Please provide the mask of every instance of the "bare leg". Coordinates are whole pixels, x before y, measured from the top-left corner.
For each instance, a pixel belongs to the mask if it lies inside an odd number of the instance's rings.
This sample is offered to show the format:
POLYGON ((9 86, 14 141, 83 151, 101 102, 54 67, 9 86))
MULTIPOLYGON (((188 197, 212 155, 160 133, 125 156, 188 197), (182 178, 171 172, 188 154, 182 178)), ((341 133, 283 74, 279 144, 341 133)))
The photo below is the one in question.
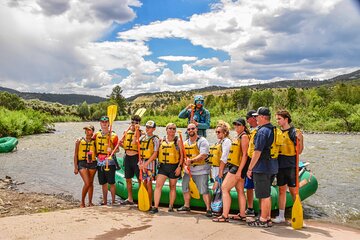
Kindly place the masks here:
POLYGON ((226 176, 223 182, 222 186, 222 190, 223 208, 223 216, 226 218, 228 218, 229 210, 230 212, 231 201, 230 190, 235 186, 236 178, 235 180, 235 175, 229 172, 226 176))
POLYGON ((206 206, 206 210, 210 210, 211 209, 210 206, 210 195, 208 194, 203 194, 202 197, 203 195, 203 199, 204 201, 206 206))
POLYGON ((176 197, 176 187, 177 179, 169 179, 170 185, 170 195, 169 193, 170 197, 169 206, 172 207, 173 207, 176 197))
MULTIPOLYGON (((156 179, 156 185, 154 193, 154 207, 157 208, 158 208, 161 196, 161 191, 165 181, 166 181, 167 177, 165 175, 159 174, 156 179)), ((171 190, 170 191, 170 203, 171 201, 171 190)), ((171 185, 170 188, 171 189, 171 185)))
POLYGON ((287 185, 283 185, 285 186, 279 186, 279 210, 285 210, 286 200, 286 193, 287 185))
POLYGON ((271 197, 267 197, 269 198, 262 198, 261 201, 261 213, 260 220, 263 221, 267 221, 270 217, 269 212, 270 214, 271 208, 271 197))
POLYGON ((105 206, 107 203, 108 186, 108 184, 106 183, 102 185, 103 198, 103 202, 105 206))
POLYGON ((132 180, 130 179, 126 179, 126 183, 128 195, 128 200, 131 202, 133 202, 132 185, 132 180))
POLYGON ((236 190, 238 194, 238 198, 239 210, 240 216, 245 217, 246 200, 244 190, 244 179, 240 179, 236 184, 236 190))
POLYGON ((112 204, 116 203, 115 202, 115 191, 116 189, 115 184, 110 184, 110 189, 112 200, 112 204))
POLYGON ((88 192, 90 186, 90 182, 89 171, 86 169, 84 168, 79 171, 84 183, 82 190, 81 202, 80 207, 85 207, 85 199, 86 195, 88 192))
POLYGON ((191 195, 190 197, 190 192, 185 192, 183 193, 184 201, 184 206, 186 207, 190 207, 190 201, 191 195))
POLYGON ((90 181, 89 186, 90 184, 88 192, 89 206, 93 206, 92 200, 93 196, 94 184, 93 185, 94 177, 95 175, 97 170, 95 169, 89 169, 89 179, 90 181))
POLYGON ((144 183, 147 189, 149 199, 150 205, 151 207, 152 205, 152 201, 153 203, 152 198, 152 194, 153 196, 152 191, 153 193, 152 185, 152 181, 150 180, 145 180, 144 183))

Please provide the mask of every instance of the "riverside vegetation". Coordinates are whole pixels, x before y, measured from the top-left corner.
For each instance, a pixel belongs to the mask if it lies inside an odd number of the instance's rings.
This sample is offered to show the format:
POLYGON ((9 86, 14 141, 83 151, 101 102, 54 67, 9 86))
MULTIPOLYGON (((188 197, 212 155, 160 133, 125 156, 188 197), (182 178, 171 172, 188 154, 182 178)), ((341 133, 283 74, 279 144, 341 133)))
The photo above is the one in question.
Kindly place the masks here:
POLYGON ((94 121, 106 114, 107 106, 114 104, 118 105, 118 115, 117 120, 126 120, 138 108, 143 107, 147 109, 144 117, 144 122, 150 119, 155 120, 158 126, 164 126, 169 122, 173 122, 180 127, 184 127, 188 124, 186 120, 178 118, 178 113, 192 101, 195 94, 202 94, 205 98, 205 107, 211 112, 211 127, 215 127, 217 120, 221 119, 230 122, 240 116, 244 116, 249 109, 256 109, 260 106, 267 106, 274 112, 280 109, 286 109, 290 111, 293 117, 294 125, 306 131, 329 132, 360 132, 360 79, 343 81, 329 82, 324 81, 323 85, 314 87, 263 88, 249 86, 233 89, 210 88, 202 91, 198 90, 143 94, 126 100, 122 95, 122 89, 118 86, 114 87, 108 99, 102 102, 91 104, 84 102, 79 105, 64 105, 57 103, 52 103, 36 100, 25 100, 16 95, 5 92, 0 92, 0 133, 4 136, 18 136, 41 133, 51 131, 54 122, 79 121, 94 121))

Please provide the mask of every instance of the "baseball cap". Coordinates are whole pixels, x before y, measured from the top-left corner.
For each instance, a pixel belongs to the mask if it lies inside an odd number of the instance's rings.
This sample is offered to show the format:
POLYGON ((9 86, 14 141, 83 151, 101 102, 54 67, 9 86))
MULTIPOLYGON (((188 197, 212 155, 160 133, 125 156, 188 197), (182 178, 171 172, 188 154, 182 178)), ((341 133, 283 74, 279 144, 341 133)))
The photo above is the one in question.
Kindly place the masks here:
POLYGON ((238 118, 237 120, 233 121, 233 124, 239 124, 245 126, 246 126, 245 120, 242 118, 238 118))
POLYGON ((102 116, 100 119, 100 121, 109 121, 109 117, 107 116, 102 116))
POLYGON ((265 116, 271 116, 270 110, 268 108, 264 107, 259 107, 257 110, 257 112, 252 114, 254 116, 262 115, 265 116))
POLYGON ((246 119, 248 119, 254 116, 252 115, 257 112, 255 110, 251 110, 249 111, 248 111, 246 115, 246 119))
POLYGON ((86 129, 94 131, 95 129, 93 125, 88 125, 82 128, 85 129, 86 131, 86 129))
POLYGON ((154 128, 156 127, 156 123, 154 121, 150 120, 146 122, 145 126, 149 127, 154 128))

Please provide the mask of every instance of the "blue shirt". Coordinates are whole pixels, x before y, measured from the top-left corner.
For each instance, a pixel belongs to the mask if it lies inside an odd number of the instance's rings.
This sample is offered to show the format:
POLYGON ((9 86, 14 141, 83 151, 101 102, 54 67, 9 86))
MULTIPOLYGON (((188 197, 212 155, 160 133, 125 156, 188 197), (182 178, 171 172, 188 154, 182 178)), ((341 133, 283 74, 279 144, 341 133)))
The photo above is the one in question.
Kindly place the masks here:
POLYGON ((255 150, 257 151, 261 151, 261 154, 259 159, 252 171, 256 173, 276 174, 278 171, 278 163, 277 159, 272 159, 270 155, 270 149, 272 144, 274 140, 274 136, 273 125, 270 123, 264 125, 259 127, 254 140, 255 146, 255 150))
MULTIPOLYGON (((194 114, 194 119, 198 124, 197 129, 198 127, 198 135, 205 137, 206 137, 206 129, 209 129, 210 127, 210 115, 209 111, 205 108, 203 107, 199 109, 195 109, 194 114)), ((181 118, 188 118, 188 123, 190 123, 191 109, 187 109, 185 108, 179 113, 178 117, 181 118)))

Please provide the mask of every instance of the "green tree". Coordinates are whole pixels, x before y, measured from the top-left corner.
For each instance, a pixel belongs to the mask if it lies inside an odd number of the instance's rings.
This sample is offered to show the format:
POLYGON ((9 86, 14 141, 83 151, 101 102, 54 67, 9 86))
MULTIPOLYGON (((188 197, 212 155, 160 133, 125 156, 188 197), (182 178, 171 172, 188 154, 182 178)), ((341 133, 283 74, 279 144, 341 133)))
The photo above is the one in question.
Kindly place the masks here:
POLYGON ((328 112, 328 113, 331 117, 338 118, 342 119, 343 120, 347 131, 352 131, 352 125, 348 120, 350 116, 353 111, 353 109, 352 105, 345 103, 341 103, 337 101, 329 104, 327 108, 328 112))
POLYGON ((274 102, 274 98, 272 90, 261 90, 263 91, 254 92, 251 97, 250 99, 250 103, 251 103, 253 109, 257 109, 259 107, 263 106, 268 107, 272 106, 273 102, 274 102))
POLYGON ((112 92, 109 97, 111 102, 112 101, 114 102, 118 105, 118 109, 119 115, 124 115, 127 113, 126 108, 127 105, 125 97, 122 96, 122 93, 123 91, 119 85, 116 85, 112 90, 112 92))
POLYGON ((252 91, 247 87, 243 87, 239 90, 234 92, 233 96, 232 94, 232 99, 234 103, 234 107, 238 110, 242 109, 246 109, 249 103, 250 97, 251 99, 252 91))
POLYGON ((25 101, 21 98, 15 94, 13 94, 6 92, 0 92, 0 106, 2 106, 10 110, 20 110, 25 109, 25 101))
POLYGON ((78 115, 83 119, 88 119, 90 115, 90 112, 89 107, 86 101, 84 101, 80 106, 79 104, 78 111, 78 115))
POLYGON ((288 108, 291 110, 294 110, 296 106, 297 102, 297 92, 295 88, 294 87, 290 87, 288 90, 287 95, 288 108))

